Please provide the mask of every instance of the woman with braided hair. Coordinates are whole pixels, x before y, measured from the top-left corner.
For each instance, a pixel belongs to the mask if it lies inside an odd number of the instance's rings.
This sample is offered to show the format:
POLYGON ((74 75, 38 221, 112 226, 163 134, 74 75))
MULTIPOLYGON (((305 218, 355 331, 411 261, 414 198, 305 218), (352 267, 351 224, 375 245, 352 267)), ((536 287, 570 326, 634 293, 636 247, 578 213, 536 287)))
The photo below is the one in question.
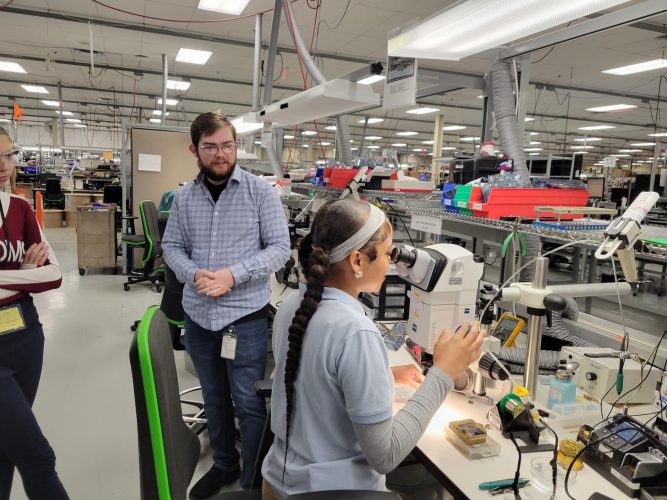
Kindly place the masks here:
POLYGON ((443 332, 434 349, 434 365, 425 378, 413 365, 389 368, 386 350, 379 332, 356 297, 362 292, 378 292, 389 268, 392 245, 392 227, 382 211, 369 203, 350 200, 336 200, 321 207, 314 218, 310 234, 303 239, 298 253, 307 284, 281 304, 273 324, 273 350, 277 367, 273 381, 271 426, 276 438, 263 463, 263 500, 283 499, 299 492, 349 489, 366 490, 385 490, 385 473, 394 469, 414 447, 453 385, 453 379, 479 355, 482 338, 476 326, 461 328, 453 334, 443 332), (412 397, 396 415, 392 415, 393 384, 419 386, 412 397))

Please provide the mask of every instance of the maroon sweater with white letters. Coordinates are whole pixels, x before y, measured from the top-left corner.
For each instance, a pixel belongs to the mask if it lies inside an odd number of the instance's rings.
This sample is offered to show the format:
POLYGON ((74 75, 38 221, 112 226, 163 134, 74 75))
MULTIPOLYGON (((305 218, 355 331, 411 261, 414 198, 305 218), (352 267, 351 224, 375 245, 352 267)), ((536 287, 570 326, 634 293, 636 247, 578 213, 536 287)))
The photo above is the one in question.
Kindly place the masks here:
POLYGON ((44 266, 27 265, 23 264, 24 255, 31 245, 42 241, 46 241, 29 204, 22 198, 4 193, 0 193, 0 201, 5 214, 5 223, 0 225, 0 306, 17 300, 30 293, 37 293, 57 288, 61 285, 61 271, 55 255, 50 247, 48 259, 44 266))

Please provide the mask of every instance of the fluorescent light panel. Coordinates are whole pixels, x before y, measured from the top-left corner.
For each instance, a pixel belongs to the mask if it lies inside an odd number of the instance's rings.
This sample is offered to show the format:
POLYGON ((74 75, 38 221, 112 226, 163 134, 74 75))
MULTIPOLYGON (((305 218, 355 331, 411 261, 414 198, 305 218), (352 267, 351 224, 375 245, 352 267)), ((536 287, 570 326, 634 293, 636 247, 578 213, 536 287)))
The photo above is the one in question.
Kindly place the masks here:
POLYGON ((603 73, 623 76, 652 70, 661 69, 667 67, 667 59, 657 59, 643 62, 602 71, 603 73))
POLYGON ((458 2, 452 7, 444 10, 389 39, 388 44, 388 56, 414 57, 447 60, 458 60, 549 29, 554 27, 627 2, 629 0, 564 0, 543 2, 535 9, 535 0, 469 0, 465 2, 458 2))
POLYGON ((610 112, 627 110, 637 108, 637 105, 621 104, 614 104, 616 105, 611 105, 589 108, 585 110, 592 112, 610 112))
POLYGON ((366 147, 369 149, 378 149, 381 147, 377 145, 371 145, 366 147))
POLYGON ((381 75, 371 75, 355 82, 364 85, 369 85, 380 81, 385 79, 385 76, 381 75))
POLYGON ((81 120, 79 119, 72 118, 68 118, 64 120, 71 123, 81 123, 81 120))
POLYGON ((667 132, 663 132, 659 133, 656 133, 648 134, 649 136, 654 137, 662 137, 667 136, 667 132))
POLYGON ((160 124, 161 123, 161 119, 153 118, 152 118, 148 120, 150 121, 148 122, 152 123, 156 123, 160 124))
MULTIPOLYGON (((179 100, 177 99, 173 99, 167 98, 166 101, 167 105, 170 106, 174 106, 179 104, 179 100)), ((159 106, 160 105, 162 104, 162 98, 158 98, 157 102, 159 106)))
POLYGON ((51 106, 56 107, 60 106, 60 105, 59 101, 45 100, 40 101, 45 105, 47 106, 51 106))
POLYGON ((591 149, 595 148, 595 146, 585 145, 574 145, 570 146, 570 149, 576 150, 591 149))
POLYGON ((621 153, 628 153, 643 152, 643 150, 639 149, 619 149, 618 151, 621 153))
POLYGON ((382 138, 381 136, 374 136, 370 135, 372 136, 365 136, 365 139, 368 140, 374 141, 379 140, 383 139, 382 138))
POLYGON ((408 145, 405 143, 394 143, 392 144, 391 145, 391 146, 396 147, 405 147, 408 145))
POLYGON ((175 60, 179 62, 202 65, 206 63, 212 54, 213 53, 209 51, 190 49, 184 48, 180 48, 175 60))
MULTIPOLYGON (((64 116, 73 116, 74 114, 73 112, 64 110, 62 112, 63 117, 64 116)), ((59 110, 55 110, 55 113, 59 115, 60 113, 60 111, 59 110)))
POLYGON ((441 148, 443 149, 441 150, 446 151, 454 151, 458 148, 450 146, 446 146, 441 148))
POLYGON ((0 61, 0 71, 12 72, 17 73, 26 73, 25 69, 22 68, 18 63, 6 61, 0 61))
POLYGON ((542 148, 524 148, 524 151, 528 152, 532 152, 541 151, 544 149, 542 148))
POLYGON ((284 135, 283 138, 286 139, 294 139, 294 135, 284 135))
POLYGON ((306 130, 301 132, 301 135, 308 136, 313 136, 317 135, 317 132, 315 131, 306 130))
POLYGON ((525 117, 525 122, 530 122, 535 121, 535 118, 531 117, 525 117))
POLYGON ((329 146, 332 144, 329 142, 321 142, 320 144, 323 146, 329 146))
MULTIPOLYGON (((161 110, 154 110, 153 109, 152 114, 157 116, 161 116, 162 112, 161 110)), ((168 112, 166 112, 165 116, 169 116, 170 113, 168 112)))
POLYGON ((609 125, 594 125, 596 126, 591 126, 579 127, 578 130, 602 130, 611 129, 615 128, 615 126, 609 125))
POLYGON ((419 107, 417 108, 411 109, 406 111, 406 113, 413 114, 421 115, 423 114, 427 114, 439 111, 439 108, 425 107, 419 107))
POLYGON ((443 129, 445 131, 453 131, 462 130, 467 128, 466 126, 456 125, 450 125, 448 126, 444 126, 443 129))
POLYGON ((187 91, 190 87, 191 83, 187 81, 167 80, 167 88, 173 90, 183 91, 187 91))
POLYGON ((84 128, 88 127, 84 124, 77 123, 73 125, 75 126, 73 127, 80 128, 84 128))
POLYGON ((338 128, 334 125, 330 125, 324 128, 327 130, 336 131, 337 129, 338 128))
POLYGON ((432 140, 424 140, 426 141, 421 141, 422 144, 430 145, 434 144, 434 141, 432 140))
POLYGON ((28 92, 34 93, 49 94, 49 92, 46 88, 41 86, 25 85, 21 85, 22 88, 28 92))
POLYGON ((400 132, 397 132, 396 135, 401 136, 411 136, 418 135, 418 132, 410 131, 404 131, 400 132))
POLYGON ((241 14, 246 7, 250 0, 200 0, 197 8, 203 10, 218 12, 226 14, 235 15, 241 14))
POLYGON ((640 147, 644 147, 653 146, 657 143, 654 142, 640 142, 636 143, 631 143, 630 146, 640 147))
POLYGON ((465 142, 470 142, 477 141, 481 140, 481 137, 475 137, 469 136, 471 137, 464 137, 460 139, 460 141, 465 142))
POLYGON ((574 141, 579 142, 591 142, 600 141, 604 140, 602 138, 592 137, 587 137, 589 138, 583 137, 585 138, 575 138, 574 141))
MULTIPOLYGON (((368 118, 368 124, 374 124, 383 122, 385 120, 382 118, 378 118, 374 117, 372 118, 368 118)), ((359 120, 358 119, 358 123, 363 124, 365 123, 365 120, 363 119, 359 120)))

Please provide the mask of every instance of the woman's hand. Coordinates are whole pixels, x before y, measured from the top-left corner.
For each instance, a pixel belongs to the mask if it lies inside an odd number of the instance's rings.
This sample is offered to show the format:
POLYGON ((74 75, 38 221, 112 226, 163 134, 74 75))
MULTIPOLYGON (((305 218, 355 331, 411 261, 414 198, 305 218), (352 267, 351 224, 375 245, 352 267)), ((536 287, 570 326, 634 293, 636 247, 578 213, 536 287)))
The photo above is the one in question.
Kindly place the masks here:
POLYGON ((465 321, 452 335, 444 329, 434 347, 433 364, 446 373, 452 380, 460 374, 475 360, 481 355, 481 346, 484 336, 479 333, 479 325, 476 321, 469 329, 469 324, 465 321))
POLYGON ((392 371, 396 385, 403 385, 416 388, 423 382, 424 376, 420 370, 413 364, 404 365, 392 367, 392 371))
POLYGON ((24 255, 22 265, 28 265, 43 266, 46 262, 48 258, 49 248, 46 242, 42 241, 42 242, 31 245, 28 249, 24 255))

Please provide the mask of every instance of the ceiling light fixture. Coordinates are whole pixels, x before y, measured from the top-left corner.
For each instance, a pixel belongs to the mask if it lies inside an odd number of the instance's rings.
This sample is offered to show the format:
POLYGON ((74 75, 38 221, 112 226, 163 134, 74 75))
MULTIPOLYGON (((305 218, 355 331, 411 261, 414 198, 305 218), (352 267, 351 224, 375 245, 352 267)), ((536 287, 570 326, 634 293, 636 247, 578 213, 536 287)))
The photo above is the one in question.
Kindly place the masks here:
POLYGON ((408 145, 405 143, 394 143, 392 144, 391 145, 391 146, 396 147, 405 147, 408 145))
POLYGON ((41 86, 25 85, 21 85, 22 88, 28 92, 34 93, 49 94, 49 92, 46 88, 41 86))
POLYGON ((643 150, 639 149, 619 149, 618 151, 621 153, 628 153, 643 152, 643 150))
POLYGON ((458 148, 450 146, 446 146, 441 148, 443 149, 441 150, 446 151, 454 151, 458 148))
POLYGON ((168 78, 167 83, 167 88, 171 90, 183 91, 187 91, 189 88, 191 84, 189 81, 175 80, 169 80, 168 78))
POLYGON ((539 8, 535 8, 535 0, 469 0, 465 2, 457 2, 452 6, 398 33, 388 40, 388 56, 395 56, 451 60, 458 60, 549 29, 623 3, 629 0, 562 0, 550 2, 541 2, 539 8), (501 25, 504 29, 495 29, 501 25))
POLYGON ((317 135, 317 132, 315 131, 306 130, 301 132, 301 135, 306 136, 313 136, 317 135))
POLYGON ((294 135, 284 135, 283 138, 286 139, 294 139, 294 135))
POLYGON ((525 122, 530 122, 535 121, 535 118, 531 117, 525 117, 525 122))
POLYGON ((244 114, 240 115, 233 119, 231 121, 238 135, 242 135, 247 134, 261 130, 263 127, 263 122, 257 121, 257 113, 252 111, 244 114))
POLYGON ((529 132, 529 135, 532 136, 539 135, 539 132, 529 132))
POLYGON ((325 130, 336 131, 337 129, 338 128, 334 125, 330 125, 326 127, 325 126, 325 130))
MULTIPOLYGON (((372 118, 368 118, 367 124, 374 124, 383 122, 385 120, 382 118, 378 118, 374 117, 372 118)), ((358 123, 362 124, 366 123, 365 119, 360 119, 362 120, 358 120, 358 123)))
POLYGON ((19 73, 26 73, 25 69, 21 67, 18 63, 6 61, 0 61, 0 71, 12 72, 19 73))
POLYGON ((600 130, 611 129, 615 128, 615 126, 609 125, 594 125, 596 126, 591 126, 579 127, 578 130, 600 130))
POLYGON ((357 81, 356 83, 364 85, 370 85, 377 82, 381 81, 385 79, 385 75, 371 75, 369 76, 364 78, 357 81))
MULTIPOLYGON (((65 116, 73 116, 74 114, 73 112, 64 110, 63 112, 62 110, 62 115, 65 116)), ((59 110, 55 110, 55 113, 59 115, 60 113, 60 111, 59 110)))
POLYGON ((466 126, 458 125, 449 125, 443 127, 443 131, 453 131, 462 130, 467 128, 466 126))
POLYGON ((622 76, 659 69, 667 67, 667 59, 656 59, 654 60, 646 61, 641 63, 637 63, 632 65, 624 66, 602 71, 602 73, 617 75, 622 76))
POLYGON ((637 105, 619 104, 614 105, 610 105, 590 108, 585 109, 591 112, 609 112, 620 111, 637 108, 637 105))
POLYGON ((73 125, 75 126, 73 127, 80 128, 84 128, 88 127, 84 124, 80 124, 78 123, 73 125))
POLYGON ((418 135, 418 132, 410 131, 404 131, 400 132, 397 132, 396 135, 401 136, 411 136, 418 135))
POLYGON ((406 113, 419 115, 432 113, 435 112, 439 111, 439 108, 427 107, 417 107, 419 108, 415 108, 408 110, 406 110, 406 113))
POLYGON ((464 137, 460 139, 460 141, 465 142, 470 142, 477 141, 481 140, 481 137, 475 137, 472 136, 468 137, 464 137))
POLYGON ((197 8, 203 10, 218 12, 226 14, 235 15, 241 14, 248 4, 250 0, 200 0, 197 8))
POLYGON ((365 136, 365 140, 368 140, 373 141, 380 140, 383 138, 380 136, 376 136, 370 135, 372 136, 365 136))
MULTIPOLYGON (((167 105, 170 106, 174 106, 179 104, 179 100, 177 99, 173 99, 167 98, 166 101, 167 105)), ((157 103, 159 105, 163 104, 162 103, 162 98, 158 98, 157 103)))
MULTIPOLYGON (((160 116, 162 115, 162 111, 160 110, 153 110, 152 113, 153 115, 160 116)), ((166 112, 165 116, 169 116, 170 113, 168 112, 166 112)))
POLYGON ((647 134, 652 137, 662 137, 667 136, 667 132, 662 132, 660 133, 659 133, 647 134))
POLYGON ((150 121, 148 122, 152 123, 161 124, 161 119, 153 118, 152 118, 148 120, 150 121))
POLYGON ((329 142, 325 142, 327 141, 319 143, 323 146, 329 146, 332 144, 329 142))
POLYGON ((639 142, 637 143, 631 143, 630 146, 643 147, 654 146, 657 144, 654 142, 639 142))
POLYGON ((573 139, 574 141, 579 142, 591 142, 600 141, 604 140, 602 138, 592 137, 585 137, 581 138, 577 138, 573 139))
POLYGON ((79 119, 71 118, 67 118, 66 121, 72 123, 80 123, 83 122, 79 119))
POLYGON ((434 141, 432 140, 424 140, 426 141, 421 141, 422 144, 430 145, 434 144, 434 141))
POLYGON ((183 48, 180 48, 175 60, 178 62, 190 63, 191 64, 204 65, 208 60, 213 53, 209 51, 183 48))
POLYGON ((570 146, 570 149, 576 150, 591 149, 595 148, 595 146, 587 145, 574 145, 570 146))
POLYGON ((378 149, 381 147, 378 145, 370 145, 366 147, 368 148, 366 149, 378 149))
POLYGON ((524 151, 528 152, 532 152, 541 151, 544 149, 542 148, 524 148, 524 151))
POLYGON ((530 141, 529 145, 541 145, 542 143, 543 142, 537 141, 530 141))
POLYGON ((56 107, 60 106, 60 102, 59 101, 45 100, 40 101, 45 105, 47 106, 51 106, 56 107))

